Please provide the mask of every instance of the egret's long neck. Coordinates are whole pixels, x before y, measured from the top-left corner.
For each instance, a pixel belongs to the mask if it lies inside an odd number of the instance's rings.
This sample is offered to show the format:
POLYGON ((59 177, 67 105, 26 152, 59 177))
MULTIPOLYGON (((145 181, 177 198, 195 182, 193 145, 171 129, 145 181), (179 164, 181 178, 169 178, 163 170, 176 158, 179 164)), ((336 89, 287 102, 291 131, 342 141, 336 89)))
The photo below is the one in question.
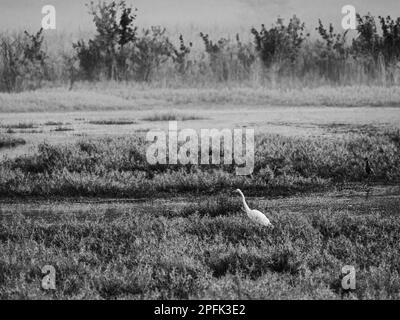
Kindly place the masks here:
POLYGON ((245 200, 245 197, 242 192, 239 192, 242 198, 243 204, 246 211, 247 212, 251 211, 250 210, 250 209, 247 204, 245 200))

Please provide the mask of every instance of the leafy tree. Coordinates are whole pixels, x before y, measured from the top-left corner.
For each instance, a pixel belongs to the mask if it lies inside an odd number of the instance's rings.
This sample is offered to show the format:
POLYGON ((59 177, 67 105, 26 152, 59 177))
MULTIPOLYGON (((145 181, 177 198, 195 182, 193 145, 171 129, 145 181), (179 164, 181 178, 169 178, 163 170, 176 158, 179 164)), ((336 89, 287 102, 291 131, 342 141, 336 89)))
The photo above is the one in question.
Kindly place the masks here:
POLYGON ((73 45, 79 59, 84 78, 93 79, 104 69, 106 78, 117 80, 121 78, 127 69, 127 53, 130 50, 125 47, 134 44, 137 38, 137 28, 134 24, 137 10, 127 6, 125 0, 118 1, 120 2, 113 1, 109 3, 103 2, 94 3, 93 1, 88 4, 89 12, 93 17, 93 21, 96 28, 96 36, 86 44, 82 39, 73 45))
POLYGON ((44 40, 42 28, 35 34, 31 34, 25 31, 22 36, 10 37, 5 36, 0 41, 0 59, 1 63, 0 70, 0 90, 11 92, 12 91, 19 91, 25 89, 35 89, 41 86, 42 81, 48 78, 46 61, 48 57, 43 44, 44 40))
POLYGON ((154 26, 149 29, 143 30, 143 35, 136 40, 133 59, 134 64, 135 78, 140 81, 149 81, 153 71, 160 67, 160 65, 168 60, 171 56, 173 49, 173 47, 165 33, 166 33, 166 29, 158 26, 154 26))
POLYGON ((179 48, 172 48, 173 52, 173 53, 172 57, 173 61, 177 67, 176 68, 179 74, 184 75, 189 65, 188 61, 188 57, 191 51, 192 45, 191 41, 188 47, 185 43, 182 35, 180 35, 179 38, 179 48))
POLYGON ((278 19, 276 25, 269 29, 268 30, 263 23, 260 32, 253 27, 251 31, 254 37, 256 49, 264 65, 268 68, 277 63, 284 65, 288 63, 293 65, 299 55, 300 50, 303 43, 310 34, 305 34, 305 24, 301 22, 295 15, 286 26, 283 22, 283 19, 278 19))

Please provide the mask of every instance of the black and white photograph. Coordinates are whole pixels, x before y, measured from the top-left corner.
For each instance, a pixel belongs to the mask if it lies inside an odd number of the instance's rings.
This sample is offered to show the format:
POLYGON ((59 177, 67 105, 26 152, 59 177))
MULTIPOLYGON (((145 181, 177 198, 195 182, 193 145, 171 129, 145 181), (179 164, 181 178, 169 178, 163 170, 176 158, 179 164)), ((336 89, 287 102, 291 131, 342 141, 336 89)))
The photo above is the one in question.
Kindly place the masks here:
POLYGON ((190 318, 195 315, 234 316, 238 318, 251 312, 243 301, 300 300, 400 300, 400 2, 396 0, 10 0, 0 0, 0 300, 115 300, 158 301, 149 313, 160 318, 190 318), (185 301, 211 301, 193 309, 184 306, 185 301))

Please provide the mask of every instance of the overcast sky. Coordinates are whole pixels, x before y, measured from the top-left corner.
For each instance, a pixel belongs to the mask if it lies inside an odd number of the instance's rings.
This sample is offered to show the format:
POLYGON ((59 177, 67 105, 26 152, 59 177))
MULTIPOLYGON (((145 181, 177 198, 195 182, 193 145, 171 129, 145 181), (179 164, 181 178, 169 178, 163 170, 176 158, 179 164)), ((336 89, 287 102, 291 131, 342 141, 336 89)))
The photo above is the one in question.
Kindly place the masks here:
MULTIPOLYGON (((307 23, 310 28, 315 28, 319 17, 325 22, 332 21, 338 26, 341 20, 341 9, 343 5, 350 4, 354 5, 359 13, 371 12, 376 15, 390 15, 400 17, 400 0, 275 0, 137 0, 133 1, 128 0, 127 3, 133 3, 139 10, 138 24, 151 25, 160 24, 168 27, 175 26, 193 25, 201 27, 205 26, 216 25, 222 28, 229 28, 234 29, 240 27, 246 28, 264 23, 268 26, 275 21, 277 16, 289 17, 295 14, 307 23)), ((57 29, 63 31, 87 30, 91 25, 91 20, 84 5, 89 0, 0 0, 0 29, 40 29, 41 17, 41 9, 43 5, 50 4, 55 5, 57 12, 57 29)))

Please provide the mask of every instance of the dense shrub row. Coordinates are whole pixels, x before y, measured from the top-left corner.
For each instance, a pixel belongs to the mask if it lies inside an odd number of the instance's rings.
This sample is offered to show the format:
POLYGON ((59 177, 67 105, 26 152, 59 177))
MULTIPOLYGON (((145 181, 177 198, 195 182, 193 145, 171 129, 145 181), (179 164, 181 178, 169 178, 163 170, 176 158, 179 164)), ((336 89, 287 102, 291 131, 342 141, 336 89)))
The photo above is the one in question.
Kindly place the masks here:
POLYGON ((272 86, 279 85, 352 84, 398 84, 400 80, 400 18, 382 17, 374 18, 370 13, 364 16, 358 15, 357 35, 351 42, 347 38, 347 32, 337 33, 331 24, 327 27, 320 21, 317 29, 320 38, 312 40, 304 24, 295 16, 287 23, 280 19, 268 29, 264 24, 260 30, 252 29, 253 42, 243 42, 238 35, 233 39, 229 37, 212 40, 209 34, 199 33, 204 46, 204 52, 199 52, 180 35, 179 39, 172 39, 162 27, 156 26, 141 30, 135 23, 137 10, 126 5, 125 1, 113 1, 109 3, 101 2, 88 4, 89 11, 92 16, 96 31, 90 39, 82 39, 72 44, 73 49, 60 59, 46 50, 43 40, 43 32, 39 31, 36 35, 25 34, 16 36, 4 35, 0 37, 0 91, 15 91, 38 88, 45 80, 69 82, 72 88, 75 81, 84 80, 92 81, 105 80, 151 82, 164 85, 185 85, 200 86, 205 83, 230 82, 266 84, 272 86))
POLYGON ((374 135, 364 134, 349 134, 341 135, 334 139, 314 138, 293 138, 271 135, 256 136, 254 173, 250 176, 236 176, 234 165, 211 166, 207 165, 149 165, 146 159, 146 141, 140 137, 126 138, 109 138, 97 140, 85 140, 69 145, 57 145, 41 144, 37 153, 5 161, 0 164, 0 197, 19 196, 92 196, 133 197, 149 196, 164 193, 172 194, 193 193, 207 194, 239 188, 254 193, 287 194, 291 192, 304 191, 326 187, 338 183, 375 181, 394 182, 400 180, 399 131, 374 135), (367 158, 374 171, 373 175, 368 176, 365 169, 367 158))

